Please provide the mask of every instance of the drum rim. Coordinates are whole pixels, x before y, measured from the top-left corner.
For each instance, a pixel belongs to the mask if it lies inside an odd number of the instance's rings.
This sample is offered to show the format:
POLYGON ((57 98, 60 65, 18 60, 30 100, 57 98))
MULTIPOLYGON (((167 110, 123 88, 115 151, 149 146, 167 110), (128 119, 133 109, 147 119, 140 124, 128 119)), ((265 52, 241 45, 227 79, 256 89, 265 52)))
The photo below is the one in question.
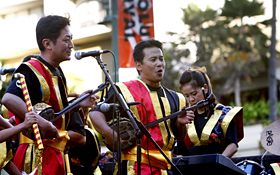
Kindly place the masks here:
MULTIPOLYGON (((100 145, 99 138, 98 140, 97 135, 94 131, 94 130, 88 127, 85 127, 85 132, 91 134, 88 136, 92 138, 91 139, 95 140, 95 143, 94 143, 96 146, 97 151, 97 155, 93 161, 92 159, 92 163, 91 161, 89 165, 88 163, 88 165, 81 162, 80 161, 80 165, 84 166, 89 169, 94 170, 96 169, 98 165, 98 161, 100 157, 101 146, 100 145), (86 165, 88 166, 85 166, 86 165)), ((69 155, 71 158, 72 154, 71 154, 74 149, 73 149, 69 151, 69 155)), ((84 148, 82 147, 75 147, 75 149, 79 149, 77 150, 84 148)), ((74 158, 80 158, 78 157, 73 157, 74 158)))
POLYGON ((250 163, 256 165, 258 165, 261 169, 261 165, 257 162, 250 160, 246 160, 248 159, 241 161, 236 164, 236 166, 243 165, 244 163, 245 162, 250 163))

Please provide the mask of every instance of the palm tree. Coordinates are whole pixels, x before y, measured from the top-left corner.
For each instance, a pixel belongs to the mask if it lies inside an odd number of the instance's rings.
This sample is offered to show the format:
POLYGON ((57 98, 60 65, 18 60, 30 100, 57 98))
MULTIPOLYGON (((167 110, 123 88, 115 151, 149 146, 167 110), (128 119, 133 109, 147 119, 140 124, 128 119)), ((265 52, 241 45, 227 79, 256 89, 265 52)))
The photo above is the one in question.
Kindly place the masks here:
POLYGON ((240 106, 241 105, 240 94, 240 77, 243 71, 248 68, 248 64, 252 58, 258 56, 259 53, 253 54, 253 50, 251 48, 250 40, 248 40, 253 29, 257 29, 256 26, 244 25, 244 17, 250 17, 264 14, 264 8, 262 7, 263 3, 260 3, 255 0, 251 1, 245 0, 226 0, 223 9, 222 7, 222 12, 221 16, 225 16, 225 17, 233 19, 232 23, 236 23, 234 27, 237 32, 233 33, 235 38, 234 42, 231 42, 231 46, 233 49, 230 55, 232 61, 237 62, 234 64, 235 70, 235 74, 236 74, 234 83, 235 101, 235 105, 240 106), (248 28, 250 33, 246 32, 246 27, 248 28), (245 62, 240 60, 243 60, 246 59, 245 62))

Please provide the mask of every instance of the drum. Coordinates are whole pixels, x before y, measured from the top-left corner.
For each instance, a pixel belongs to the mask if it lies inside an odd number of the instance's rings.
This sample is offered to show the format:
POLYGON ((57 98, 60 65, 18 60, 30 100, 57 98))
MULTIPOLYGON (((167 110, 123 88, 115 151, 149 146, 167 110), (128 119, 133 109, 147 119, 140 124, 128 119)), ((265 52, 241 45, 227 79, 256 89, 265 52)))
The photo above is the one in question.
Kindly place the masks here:
POLYGON ((73 174, 90 174, 92 175, 98 164, 98 162, 100 154, 100 146, 98 138, 96 134, 91 128, 85 127, 86 135, 86 142, 84 146, 82 147, 75 147, 70 149, 69 151, 69 155, 71 167, 71 170, 73 174))
MULTIPOLYGON (((133 124, 131 123, 129 119, 125 118, 121 118, 119 122, 120 138, 121 138, 123 142, 121 148, 122 146, 122 150, 124 150, 128 149, 132 147, 136 144, 137 141, 136 134, 133 124)), ((116 118, 113 122, 113 120, 109 122, 108 123, 108 124, 113 130, 117 132, 117 123, 116 118)), ((103 139, 103 141, 106 146, 109 150, 114 151, 112 147, 108 145, 105 141, 105 139, 103 139)), ((116 150, 117 147, 113 148, 116 150)), ((115 139, 117 139, 116 137, 115 139)))
MULTIPOLYGON (((38 114, 45 119, 49 121, 51 121, 54 117, 54 109, 49 105, 45 103, 37 103, 37 104, 33 106, 33 108, 34 112, 38 114)), ((22 134, 30 139, 34 140, 35 142, 36 140, 33 129, 31 126, 30 128, 28 128, 22 131, 22 134)), ((42 136, 41 137, 43 140, 42 136)))
POLYGON ((247 173, 247 175, 259 175, 261 173, 262 169, 260 165, 256 162, 249 160, 244 160, 236 164, 238 167, 247 173))

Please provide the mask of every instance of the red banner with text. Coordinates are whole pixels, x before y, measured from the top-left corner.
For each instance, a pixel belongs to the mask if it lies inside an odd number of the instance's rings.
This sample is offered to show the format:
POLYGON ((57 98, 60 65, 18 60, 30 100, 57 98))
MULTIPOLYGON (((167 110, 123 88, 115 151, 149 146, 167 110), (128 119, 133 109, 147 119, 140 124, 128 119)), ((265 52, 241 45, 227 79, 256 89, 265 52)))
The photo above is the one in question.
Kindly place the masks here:
POLYGON ((154 33, 153 10, 153 4, 152 0, 118 0, 118 37, 119 65, 120 68, 131 68, 135 67, 133 59, 133 50, 136 44, 141 41, 151 38, 154 38, 154 33))

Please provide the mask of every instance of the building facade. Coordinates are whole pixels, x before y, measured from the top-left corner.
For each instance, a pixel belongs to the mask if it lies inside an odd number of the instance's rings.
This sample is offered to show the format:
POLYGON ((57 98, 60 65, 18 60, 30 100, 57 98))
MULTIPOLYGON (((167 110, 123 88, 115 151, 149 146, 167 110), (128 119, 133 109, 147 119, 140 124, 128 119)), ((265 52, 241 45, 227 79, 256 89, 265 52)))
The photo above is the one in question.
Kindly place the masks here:
MULTIPOLYGON (((76 60, 74 56, 75 51, 87 51, 105 49, 112 50, 111 39, 112 28, 110 22, 105 24, 103 22, 108 18, 110 5, 108 0, 99 1, 101 0, 14 0, 12 1, 2 1, 0 4, 0 59, 3 64, 2 67, 9 68, 16 68, 21 62, 24 57, 33 54, 38 54, 40 53, 37 45, 35 29, 38 21, 42 16, 49 15, 53 15, 70 16, 71 22, 71 29, 73 36, 73 42, 75 46, 72 53, 72 57, 71 61, 63 62, 61 65, 67 78, 70 92, 81 92, 85 89, 96 89, 98 85, 104 81, 102 71, 94 58, 84 58, 81 60, 76 60)), ((106 63, 110 73, 112 73, 113 56, 109 54, 105 54, 100 56, 105 64, 106 63)))

